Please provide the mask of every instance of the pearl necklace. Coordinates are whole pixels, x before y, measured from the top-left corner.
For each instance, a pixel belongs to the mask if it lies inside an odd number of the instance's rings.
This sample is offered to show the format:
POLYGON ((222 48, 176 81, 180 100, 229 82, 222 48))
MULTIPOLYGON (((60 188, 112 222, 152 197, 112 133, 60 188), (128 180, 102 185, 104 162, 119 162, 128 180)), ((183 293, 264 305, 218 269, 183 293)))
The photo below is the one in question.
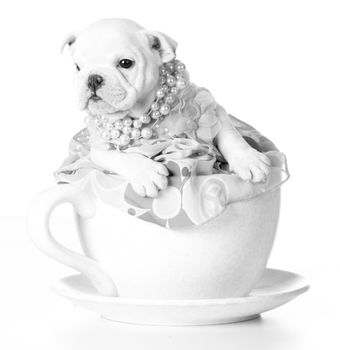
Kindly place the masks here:
POLYGON ((179 92, 185 88, 188 84, 185 72, 185 65, 178 60, 174 60, 161 66, 160 71, 159 87, 156 92, 156 96, 148 111, 138 118, 133 118, 126 116, 113 122, 107 117, 96 115, 90 115, 86 116, 85 121, 86 126, 93 129, 98 136, 101 143, 105 145, 110 149, 124 149, 137 140, 142 139, 146 140, 156 136, 154 129, 158 127, 159 123, 169 114, 179 92))

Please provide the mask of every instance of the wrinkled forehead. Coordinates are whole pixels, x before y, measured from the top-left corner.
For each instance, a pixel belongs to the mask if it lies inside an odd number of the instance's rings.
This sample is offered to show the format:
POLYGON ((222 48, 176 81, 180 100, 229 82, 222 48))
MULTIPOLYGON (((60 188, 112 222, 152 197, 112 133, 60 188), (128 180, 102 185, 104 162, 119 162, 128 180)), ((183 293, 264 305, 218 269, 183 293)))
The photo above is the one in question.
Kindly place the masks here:
POLYGON ((101 30, 86 30, 79 34, 73 47, 73 56, 76 61, 85 64, 107 64, 122 58, 134 58, 138 53, 144 49, 146 45, 137 34, 136 32, 120 31, 116 31, 102 28, 101 30))

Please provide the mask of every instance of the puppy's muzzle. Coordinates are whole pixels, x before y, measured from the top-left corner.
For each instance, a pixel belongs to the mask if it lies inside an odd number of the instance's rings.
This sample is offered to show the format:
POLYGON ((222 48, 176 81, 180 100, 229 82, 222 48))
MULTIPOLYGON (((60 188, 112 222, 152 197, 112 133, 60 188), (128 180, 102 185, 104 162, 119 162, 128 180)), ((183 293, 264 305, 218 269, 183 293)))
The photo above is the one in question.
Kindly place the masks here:
POLYGON ((103 77, 97 74, 91 74, 88 78, 88 83, 87 81, 88 88, 89 88, 91 92, 96 93, 97 90, 104 84, 104 80, 103 77))

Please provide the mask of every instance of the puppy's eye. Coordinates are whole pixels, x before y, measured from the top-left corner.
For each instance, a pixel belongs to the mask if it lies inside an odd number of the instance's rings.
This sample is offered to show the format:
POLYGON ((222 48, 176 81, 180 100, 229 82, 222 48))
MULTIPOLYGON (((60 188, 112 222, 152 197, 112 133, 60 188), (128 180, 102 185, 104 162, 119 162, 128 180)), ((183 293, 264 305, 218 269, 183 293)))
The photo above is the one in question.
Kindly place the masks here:
POLYGON ((80 68, 78 64, 76 63, 75 62, 75 66, 78 72, 79 70, 80 72, 80 68))
POLYGON ((134 64, 135 62, 129 59, 124 58, 119 61, 119 66, 122 68, 127 69, 131 68, 134 64))

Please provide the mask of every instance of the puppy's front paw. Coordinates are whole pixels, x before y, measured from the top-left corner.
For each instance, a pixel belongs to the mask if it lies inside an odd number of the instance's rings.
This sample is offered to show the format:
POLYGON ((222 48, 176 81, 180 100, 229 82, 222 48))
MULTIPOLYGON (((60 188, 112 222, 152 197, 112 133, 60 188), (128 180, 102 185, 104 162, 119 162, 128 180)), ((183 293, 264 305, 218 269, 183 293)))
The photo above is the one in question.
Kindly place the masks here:
POLYGON ((228 159, 229 165, 231 170, 237 174, 241 179, 245 181, 260 182, 264 182, 266 179, 270 171, 270 161, 268 157, 252 148, 249 148, 244 151, 240 152, 236 154, 230 159, 228 159))
POLYGON ((131 177, 130 181, 133 188, 138 195, 145 197, 155 197, 158 195, 158 191, 166 188, 168 183, 167 178, 169 173, 166 167, 160 163, 151 160, 146 158, 141 162, 135 165, 138 167, 135 176, 131 177))

